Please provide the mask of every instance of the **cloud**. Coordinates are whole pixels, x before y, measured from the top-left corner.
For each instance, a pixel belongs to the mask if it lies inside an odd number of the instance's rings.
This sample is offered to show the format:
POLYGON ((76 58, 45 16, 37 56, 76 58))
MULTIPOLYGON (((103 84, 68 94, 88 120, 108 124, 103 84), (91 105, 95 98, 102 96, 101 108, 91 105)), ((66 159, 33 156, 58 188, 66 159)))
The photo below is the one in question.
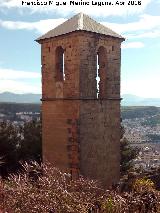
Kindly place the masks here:
POLYGON ((122 80, 121 84, 121 88, 122 94, 133 94, 141 97, 148 98, 152 97, 153 98, 160 98, 160 92, 159 94, 160 88, 159 80, 160 78, 160 74, 156 76, 152 75, 148 76, 147 75, 140 79, 136 78, 132 80, 130 79, 129 79, 125 81, 122 80))
POLYGON ((36 72, 24 71, 15 70, 11 69, 6 69, 0 68, 0 80, 7 80, 22 79, 39 79, 41 76, 41 74, 36 72))
POLYGON ((28 82, 23 82, 15 80, 0 80, 0 92, 10 92, 22 94, 23 93, 32 93, 37 94, 41 93, 41 87, 39 82, 39 84, 37 83, 33 83, 35 84, 28 82))
POLYGON ((156 29, 158 30, 152 30, 148 32, 141 33, 137 34, 128 34, 128 36, 127 37, 131 39, 147 38, 160 38, 160 29, 156 29))
POLYGON ((41 91, 41 80, 40 82, 41 77, 40 73, 27 71, 22 71, 10 69, 4 69, 0 68, 0 92, 11 91, 9 92, 22 93, 40 93, 41 91))
POLYGON ((140 42, 130 42, 126 43, 122 43, 122 49, 135 48, 143 48, 144 47, 144 43, 140 42))
MULTIPOLYGON (((100 23, 112 29, 121 34, 125 37, 130 39, 147 38, 156 38, 160 37, 160 16, 155 16, 144 14, 145 15, 141 15, 138 21, 122 24, 112 23, 106 22, 102 22, 100 23)), ((62 18, 58 18, 56 19, 51 19, 41 20, 36 22, 32 22, 12 21, 8 21, 0 20, 0 26, 7 29, 14 30, 34 30, 39 34, 43 34, 54 28, 60 24, 67 20, 68 19, 62 18)))
MULTIPOLYGON (((73 1, 80 3, 77 5, 70 5, 70 1, 66 0, 49 1, 45 0, 34 0, 32 1, 26 0, 23 2, 35 2, 35 3, 39 2, 43 4, 45 3, 43 2, 47 2, 47 5, 28 5, 24 3, 22 6, 23 1, 17 0, 0 0, 0 7, 8 9, 13 8, 17 8, 21 10, 22 12, 22 10, 27 8, 29 10, 33 13, 46 13, 50 12, 51 13, 55 13, 64 17, 69 14, 72 13, 84 12, 90 15, 102 17, 102 16, 105 17, 114 15, 119 16, 126 16, 132 14, 138 14, 143 12, 146 8, 153 0, 141 0, 141 5, 128 5, 129 0, 125 0, 125 5, 115 5, 116 0, 112 0, 113 5, 106 5, 96 6, 92 4, 92 0, 79 1, 81 0, 73 1), (89 2, 89 5, 81 5, 81 2, 89 2), (57 7, 56 2, 58 2, 62 4, 62 5, 58 6, 57 7), (66 5, 63 5, 63 1, 64 2, 66 2, 66 5), (49 2, 53 3, 49 5, 49 2)), ((103 3, 106 1, 97 1, 103 3)), ((98 2, 94 0, 93 0, 93 2, 98 2)))
POLYGON ((160 16, 156 16, 145 14, 138 16, 141 18, 138 21, 129 23, 122 24, 110 23, 106 22, 102 22, 102 24, 106 25, 110 27, 111 27, 119 32, 119 33, 135 31, 139 31, 155 29, 160 27, 160 16))
POLYGON ((111 28, 117 32, 122 33, 128 38, 132 39, 141 38, 155 38, 160 37, 160 16, 154 16, 146 14, 142 15, 140 15, 140 19, 138 21, 134 22, 127 23, 123 24, 111 23, 106 22, 102 22, 102 24, 111 28))
POLYGON ((40 34, 46 33, 48 31, 54 28, 65 21, 67 19, 61 18, 57 19, 50 19, 42 20, 35 22, 30 22, 14 21, 4 21, 0 20, 0 26, 1 26, 7 29, 14 30, 35 30, 40 34))

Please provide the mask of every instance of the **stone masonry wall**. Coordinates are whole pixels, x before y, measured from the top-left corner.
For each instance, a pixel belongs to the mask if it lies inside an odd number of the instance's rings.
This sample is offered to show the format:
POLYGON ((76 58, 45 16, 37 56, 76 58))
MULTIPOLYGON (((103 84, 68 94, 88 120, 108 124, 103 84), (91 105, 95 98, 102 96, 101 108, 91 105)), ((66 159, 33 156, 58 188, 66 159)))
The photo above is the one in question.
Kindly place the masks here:
POLYGON ((78 130, 79 108, 79 102, 73 102, 69 100, 58 100, 54 101, 45 101, 42 105, 42 121, 43 135, 42 133, 43 141, 43 155, 44 159, 52 163, 57 167, 66 172, 72 173, 72 178, 77 178, 79 171, 79 148, 80 150, 78 139, 78 130))
POLYGON ((53 38, 42 43, 42 97, 45 98, 60 98, 79 97, 79 62, 80 64, 79 57, 79 38, 77 34, 69 35, 66 39, 65 35, 64 37, 53 38), (64 59, 65 63, 64 67, 65 71, 65 81, 56 81, 56 58, 55 54, 57 46, 58 47, 62 47, 64 50, 64 59))
POLYGON ((120 172, 120 143, 119 145, 120 137, 120 118, 119 101, 113 101, 103 100, 99 101, 95 100, 89 100, 81 103, 80 108, 80 142, 81 146, 80 159, 80 170, 83 175, 91 178, 100 180, 104 185, 109 186, 113 183, 115 183, 119 180, 120 172))
POLYGON ((64 37, 52 39, 45 41, 42 45, 42 112, 42 118, 43 156, 44 160, 47 160, 53 163, 63 171, 71 173, 73 179, 77 178, 79 174, 79 152, 80 150, 78 138, 78 131, 79 109, 79 99, 78 101, 79 93, 79 49, 78 42, 79 44, 79 39, 77 35, 69 35, 68 38, 64 37), (56 51, 58 47, 63 48, 64 52, 64 62, 65 80, 57 80, 57 71, 56 51), (77 98, 77 100, 70 100, 70 98, 77 98))
POLYGON ((80 156, 80 171, 85 176, 101 180, 104 185, 108 186, 118 181, 120 174, 120 62, 121 58, 120 51, 120 41, 112 38, 105 38, 102 36, 97 36, 94 34, 85 34, 80 36, 80 49, 81 53, 80 72, 80 92, 82 98, 91 98, 91 100, 85 100, 80 103, 80 143, 81 147, 80 156), (95 80, 97 69, 97 51, 103 47, 103 50, 99 56, 99 72, 100 80, 99 84, 100 88, 99 100, 96 99, 96 78, 95 80), (92 100, 93 98, 97 100, 92 100))
POLYGON ((80 172, 84 176, 101 180, 104 185, 108 186, 118 181, 119 177, 120 159, 119 149, 120 135, 120 61, 121 57, 120 52, 120 39, 102 36, 94 33, 82 32, 74 32, 67 35, 61 36, 43 41, 42 46, 42 113, 43 153, 44 159, 48 160, 64 171, 71 172, 73 178, 77 178, 80 172), (59 81, 56 80, 56 58, 55 56, 56 48, 60 46, 64 49, 64 64, 65 80, 59 81), (99 99, 97 99, 97 83, 96 79, 97 71, 97 52, 103 47, 99 64, 100 90, 99 99))

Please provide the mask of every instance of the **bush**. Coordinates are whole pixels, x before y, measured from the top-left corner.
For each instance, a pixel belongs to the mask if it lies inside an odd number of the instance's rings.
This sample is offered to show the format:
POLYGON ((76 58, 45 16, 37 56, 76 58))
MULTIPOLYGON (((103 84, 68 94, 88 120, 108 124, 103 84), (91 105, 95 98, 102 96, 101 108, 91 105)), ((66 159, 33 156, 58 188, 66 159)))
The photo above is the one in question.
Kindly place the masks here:
POLYGON ((85 213, 89 208, 93 207, 95 202, 99 200, 104 193, 104 190, 101 189, 96 182, 87 180, 82 178, 76 181, 70 181, 70 175, 62 172, 49 164, 43 164, 42 168, 35 162, 30 165, 26 163, 23 166, 25 173, 18 175, 11 176, 8 181, 5 181, 3 188, 4 196, 3 207, 7 212, 10 209, 15 212, 37 212, 35 213, 41 212, 45 213, 52 212, 81 212, 85 213))
POLYGON ((30 121, 32 122, 27 122, 22 126, 16 126, 10 122, 1 122, 0 125, 0 160, 4 162, 3 163, 2 166, 0 163, 0 175, 4 177, 7 177, 9 173, 17 172, 21 167, 19 163, 19 161, 29 161, 34 160, 40 163, 41 162, 42 154, 42 141, 41 122, 37 121, 30 121))
POLYGON ((4 176, 8 173, 11 172, 12 172, 16 169, 18 162, 18 150, 20 138, 19 130, 13 125, 9 122, 1 122, 0 125, 0 157, 3 162, 4 163, 0 165, 0 174, 4 176))
POLYGON ((138 178, 140 179, 136 179, 135 183, 133 185, 133 189, 137 192, 152 191, 154 188, 154 184, 150 179, 142 178, 138 178))
MULTIPOLYGON (((118 213, 147 213, 160 212, 159 204, 160 198, 159 192, 153 189, 148 188, 148 191, 134 191, 130 193, 125 193, 119 194, 115 191, 106 190, 96 181, 85 179, 82 177, 75 181, 70 181, 70 175, 65 173, 47 163, 40 166, 37 163, 33 162, 30 164, 24 163, 23 166, 25 172, 18 175, 13 175, 7 180, 0 183, 0 210, 10 213, 10 212, 19 213, 54 213, 52 212, 61 213, 91 213, 95 212, 118 213)), ((138 180, 136 184, 140 184, 138 180)))
POLYGON ((137 147, 131 147, 128 140, 125 137, 121 139, 120 144, 120 151, 121 157, 120 168, 121 174, 122 176, 126 174, 133 168, 134 164, 133 165, 133 160, 138 156, 139 150, 137 147))

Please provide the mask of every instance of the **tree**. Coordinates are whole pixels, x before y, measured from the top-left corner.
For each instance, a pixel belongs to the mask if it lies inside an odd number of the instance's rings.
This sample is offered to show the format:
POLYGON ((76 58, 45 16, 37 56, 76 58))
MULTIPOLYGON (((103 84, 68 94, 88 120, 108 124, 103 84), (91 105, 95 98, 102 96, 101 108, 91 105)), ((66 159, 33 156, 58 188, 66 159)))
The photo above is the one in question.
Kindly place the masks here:
POLYGON ((0 173, 2 176, 7 174, 6 173, 14 171, 18 164, 18 149, 20 141, 20 138, 19 129, 9 122, 1 122, 0 125, 0 154, 1 160, 3 163, 0 167, 0 173))
POLYGON ((133 169, 133 161, 137 156, 139 152, 140 151, 138 147, 131 147, 128 140, 124 137, 124 135, 125 131, 123 126, 121 126, 121 133, 120 148, 120 152, 121 158, 120 167, 121 175, 125 175, 132 167, 133 169))
POLYGON ((32 122, 27 122, 22 126, 16 126, 10 122, 4 122, 0 123, 0 161, 2 162, 0 165, 0 175, 4 177, 5 176, 12 172, 15 172, 21 168, 19 161, 29 161, 33 160, 39 162, 37 163, 41 162, 42 144, 41 140, 42 136, 41 129, 41 122, 39 121, 30 121, 32 122))
POLYGON ((26 161, 34 160, 38 162, 42 161, 41 160, 42 152, 42 139, 41 122, 39 121, 34 121, 34 120, 30 122, 26 122, 22 128, 21 129, 22 136, 20 148, 20 159, 26 161))
POLYGON ((123 175, 127 173, 132 167, 133 169, 133 161, 137 156, 139 152, 139 148, 135 147, 131 147, 129 144, 129 142, 125 137, 121 139, 120 144, 121 160, 120 164, 121 168, 120 166, 121 174, 123 175))

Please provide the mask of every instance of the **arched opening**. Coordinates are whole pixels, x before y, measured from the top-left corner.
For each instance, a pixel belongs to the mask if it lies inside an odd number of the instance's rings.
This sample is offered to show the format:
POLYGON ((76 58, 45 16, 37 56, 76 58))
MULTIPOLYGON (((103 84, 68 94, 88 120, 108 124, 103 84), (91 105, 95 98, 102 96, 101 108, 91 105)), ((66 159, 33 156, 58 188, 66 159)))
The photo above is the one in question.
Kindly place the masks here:
POLYGON ((56 54, 55 52, 56 59, 55 57, 56 63, 55 63, 56 65, 56 81, 64 81, 65 79, 65 72, 64 68, 65 70, 64 63, 64 49, 60 46, 56 48, 56 54))
POLYGON ((106 68, 105 70, 106 66, 106 56, 105 52, 106 54, 105 48, 101 46, 101 48, 100 46, 97 52, 97 73, 96 77, 97 85, 97 98, 101 98, 104 97, 105 85, 105 84, 106 68))
POLYGON ((95 97, 99 98, 99 83, 100 79, 99 74, 99 55, 97 52, 97 66, 96 79, 96 87, 97 91, 96 95, 98 95, 95 97))

